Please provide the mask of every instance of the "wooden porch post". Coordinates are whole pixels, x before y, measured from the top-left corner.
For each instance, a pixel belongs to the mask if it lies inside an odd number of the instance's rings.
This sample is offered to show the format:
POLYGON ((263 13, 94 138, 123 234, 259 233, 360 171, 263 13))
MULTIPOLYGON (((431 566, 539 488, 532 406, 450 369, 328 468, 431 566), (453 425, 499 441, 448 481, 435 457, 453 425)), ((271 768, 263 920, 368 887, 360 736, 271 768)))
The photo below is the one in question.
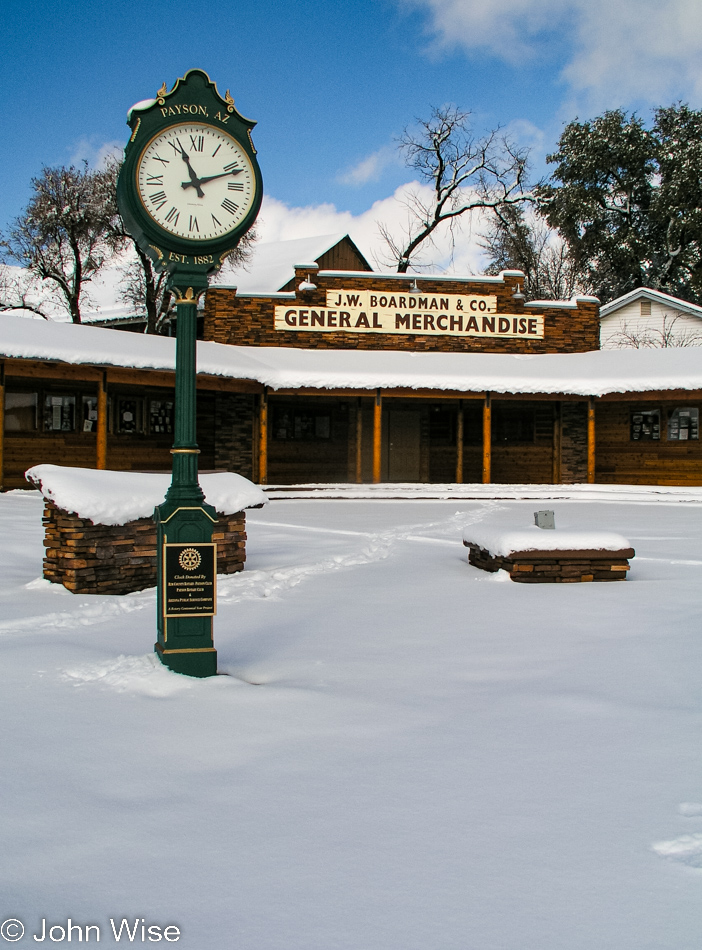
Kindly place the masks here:
POLYGON ((5 407, 5 377, 4 362, 0 362, 0 490, 4 489, 4 429, 5 407))
POLYGON ((362 436, 363 432, 362 417, 362 398, 358 396, 356 411, 356 435, 355 458, 355 480, 358 484, 362 483, 362 436))
POLYGON ((381 461, 382 439, 382 398, 380 387, 376 392, 374 404, 373 448, 373 455, 372 478, 374 484, 380 483, 381 479, 381 461))
POLYGON ((485 485, 491 482, 491 397, 489 392, 484 396, 483 411, 483 454, 482 477, 482 481, 485 485))
POLYGON ((97 401, 97 426, 96 449, 96 469, 103 470, 107 468, 107 432, 108 428, 107 421, 107 373, 103 372, 98 384, 97 401))
POLYGON ((268 410, 267 387, 266 386, 260 396, 259 407, 259 484, 267 485, 268 477, 268 410))
POLYGON ((464 442, 464 407, 463 400, 459 400, 457 414, 456 438, 457 442, 456 471, 456 483, 460 484, 463 483, 464 442))
POLYGON ((594 397, 590 396, 588 403, 588 426, 587 449, 587 480, 589 484, 595 483, 595 402, 594 397))
POLYGON ((560 484, 562 480, 561 467, 562 427, 561 401, 557 401, 553 407, 553 448, 552 471, 552 480, 553 484, 560 484))

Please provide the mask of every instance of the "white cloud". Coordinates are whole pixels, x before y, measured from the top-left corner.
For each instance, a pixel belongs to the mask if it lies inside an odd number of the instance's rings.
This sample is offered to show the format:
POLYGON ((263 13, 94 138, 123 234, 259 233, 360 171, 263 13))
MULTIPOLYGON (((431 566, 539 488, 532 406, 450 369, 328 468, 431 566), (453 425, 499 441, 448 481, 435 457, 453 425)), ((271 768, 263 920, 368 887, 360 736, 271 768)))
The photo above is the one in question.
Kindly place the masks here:
MULTIPOLYGON (((385 261, 387 254, 378 226, 381 222, 399 237, 406 228, 406 208, 404 200, 408 194, 419 193, 430 199, 432 189, 415 181, 401 186, 389 197, 376 201, 368 210, 357 215, 347 211, 341 211, 331 204, 291 207, 273 197, 265 196, 257 227, 261 241, 271 242, 336 233, 348 233, 372 264, 383 271, 392 269, 385 261)), ((466 216, 456 230, 456 246, 451 261, 451 242, 447 229, 438 231, 434 248, 427 248, 421 260, 437 272, 446 271, 463 274, 479 273, 483 266, 483 255, 476 238, 483 225, 476 215, 472 221, 466 216)))
POLYGON ((84 138, 76 142, 68 163, 72 165, 78 165, 87 160, 89 167, 98 169, 103 167, 108 158, 122 159, 124 152, 124 143, 115 141, 107 142, 98 142, 94 139, 84 138))
POLYGON ((397 149, 389 146, 384 146, 360 161, 354 166, 339 174, 338 181, 345 185, 360 186, 372 181, 378 181, 382 173, 387 167, 399 164, 397 149))
POLYGON ((469 50, 486 49, 496 56, 514 64, 547 52, 550 45, 571 50, 563 75, 574 91, 596 107, 618 106, 641 101, 663 104, 677 97, 699 101, 702 97, 702 4, 697 0, 527 0, 397 0, 399 4, 427 9, 431 18, 431 27, 441 45, 453 47, 462 46, 469 50))

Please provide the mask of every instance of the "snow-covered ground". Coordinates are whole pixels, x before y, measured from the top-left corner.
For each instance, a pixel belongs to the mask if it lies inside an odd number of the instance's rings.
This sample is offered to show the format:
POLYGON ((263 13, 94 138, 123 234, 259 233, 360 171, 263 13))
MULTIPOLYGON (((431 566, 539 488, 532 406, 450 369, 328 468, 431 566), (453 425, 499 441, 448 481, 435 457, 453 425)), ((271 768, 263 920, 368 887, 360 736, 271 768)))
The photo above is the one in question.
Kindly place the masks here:
POLYGON ((0 495, 0 695, 2 703, 0 917, 22 920, 27 932, 16 946, 33 946, 43 927, 96 924, 103 944, 114 944, 109 919, 180 928, 179 947, 198 950, 698 950, 702 881, 702 499, 650 497, 641 489, 635 498, 589 499, 581 493, 552 503, 560 529, 619 531, 638 552, 627 583, 526 586, 470 568, 461 537, 470 523, 525 528, 544 500, 278 500, 248 515, 248 570, 220 581, 215 636, 222 676, 199 681, 172 674, 154 660, 154 591, 119 597, 78 597, 41 580, 41 499, 37 492, 0 495))

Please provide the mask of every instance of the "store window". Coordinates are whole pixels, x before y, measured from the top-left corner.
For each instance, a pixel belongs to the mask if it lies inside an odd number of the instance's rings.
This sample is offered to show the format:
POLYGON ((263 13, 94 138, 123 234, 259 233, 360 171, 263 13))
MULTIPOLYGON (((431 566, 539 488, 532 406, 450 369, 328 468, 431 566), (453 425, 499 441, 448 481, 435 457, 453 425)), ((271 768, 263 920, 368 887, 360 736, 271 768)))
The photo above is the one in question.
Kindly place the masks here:
POLYGON ((143 414, 143 400, 131 397, 119 397, 118 401, 117 424, 117 432, 123 434, 134 434, 143 432, 144 425, 143 414))
POLYGON ((667 437, 668 441, 678 441, 699 440, 699 410, 696 408, 677 408, 669 413, 667 429, 667 437))
POLYGON ((169 434, 173 432, 174 401, 170 400, 169 401, 161 400, 151 400, 149 407, 149 429, 152 434, 169 434))
POLYGON ((631 412, 630 421, 630 439, 633 441, 655 441, 660 440, 660 410, 635 410, 631 412))
POLYGON ((456 433, 457 417, 456 410, 447 409, 442 407, 431 407, 429 414, 429 439, 432 444, 441 445, 455 445, 456 439, 456 433))
POLYGON ((281 441, 322 441, 331 439, 331 413, 327 410, 319 410, 276 407, 273 414, 273 439, 281 441))
POLYGON ((72 395, 64 395, 46 394, 44 401, 44 431, 54 431, 71 432, 75 430, 76 424, 76 397, 72 395))
POLYGON ((529 408, 515 407, 503 407, 495 406, 492 412, 492 443, 497 444, 521 444, 534 442, 535 420, 534 410, 529 408))
POLYGON ((23 432, 36 431, 37 425, 38 393, 6 392, 5 399, 4 431, 9 432, 23 432))

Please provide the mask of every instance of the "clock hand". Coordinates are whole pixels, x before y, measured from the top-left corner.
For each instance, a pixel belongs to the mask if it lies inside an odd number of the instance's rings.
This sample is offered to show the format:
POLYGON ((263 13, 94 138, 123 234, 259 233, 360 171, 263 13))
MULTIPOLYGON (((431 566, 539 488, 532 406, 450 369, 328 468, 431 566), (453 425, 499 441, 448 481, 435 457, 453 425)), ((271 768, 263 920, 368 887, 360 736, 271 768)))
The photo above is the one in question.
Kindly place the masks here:
MULTIPOLYGON (((230 171, 204 177, 197 180, 200 185, 216 179, 230 175, 236 175, 241 173, 244 169, 236 169, 230 171)), ((196 182, 193 181, 189 182, 182 182, 182 188, 185 189, 195 186, 196 182)))
POLYGON ((190 177, 190 184, 197 189, 196 190, 198 197, 203 198, 204 194, 200 186, 200 182, 190 163, 189 157, 181 145, 181 157, 186 164, 188 169, 188 173, 190 177))

